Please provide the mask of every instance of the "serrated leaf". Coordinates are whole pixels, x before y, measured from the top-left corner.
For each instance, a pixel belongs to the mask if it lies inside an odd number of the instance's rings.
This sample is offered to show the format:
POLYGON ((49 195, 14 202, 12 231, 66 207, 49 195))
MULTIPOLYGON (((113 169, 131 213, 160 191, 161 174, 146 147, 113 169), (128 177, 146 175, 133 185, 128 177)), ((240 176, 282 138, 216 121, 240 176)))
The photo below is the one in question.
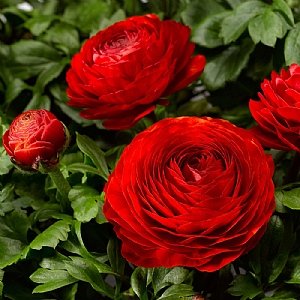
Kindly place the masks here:
POLYGON ((248 275, 237 275, 231 284, 232 286, 227 290, 231 295, 236 296, 243 296, 240 298, 241 300, 252 299, 257 296, 263 292, 258 283, 251 275, 247 274, 248 275))
POLYGON ((30 244, 31 249, 41 250, 40 249, 45 246, 55 248, 60 241, 66 241, 68 237, 68 233, 70 230, 70 223, 67 221, 63 220, 59 220, 50 226, 36 237, 30 244))
POLYGON ((259 1, 254 0, 252 1, 247 1, 236 7, 228 17, 224 18, 223 23, 222 21, 220 36, 224 38, 225 45, 230 43, 237 40, 240 36, 246 29, 251 19, 258 15, 263 13, 268 7, 266 3, 259 1))
POLYGON ((81 151, 90 157, 97 168, 101 173, 103 178, 107 180, 109 174, 107 164, 105 160, 105 156, 103 152, 100 148, 98 144, 86 135, 81 135, 77 132, 77 144, 81 151))
POLYGON ((220 35, 221 25, 222 21, 231 13, 228 11, 222 11, 221 13, 215 14, 204 19, 199 25, 195 27, 192 33, 192 37, 191 40, 197 44, 204 47, 209 48, 214 48, 220 46, 224 44, 224 40, 220 35))
POLYGON ((33 293, 41 293, 50 291, 55 290, 64 286, 77 282, 78 280, 73 277, 65 270, 51 270, 40 268, 39 268, 29 277, 32 281, 38 283, 42 283, 42 284, 36 287, 33 291, 33 293))
POLYGON ((164 292, 157 300, 179 300, 185 297, 194 295, 195 293, 192 286, 185 284, 176 284, 171 286, 167 289, 164 292))
POLYGON ((75 186, 70 190, 69 195, 69 199, 71 202, 71 207, 73 208, 74 212, 74 216, 78 221, 83 222, 88 222, 92 219, 96 217, 98 213, 98 209, 97 200, 99 198, 99 194, 98 191, 88 186, 78 185, 79 186, 75 186))
POLYGON ((282 22, 280 17, 275 12, 270 10, 266 10, 264 14, 257 16, 250 21, 248 27, 249 33, 254 43, 256 44, 259 42, 271 47, 274 47, 277 40, 277 38, 282 38, 285 34, 282 22))
POLYGON ((245 68, 249 60, 249 57, 252 52, 254 48, 254 45, 250 39, 245 39, 241 45, 233 45, 231 46, 220 54, 217 55, 212 58, 209 58, 202 75, 203 82, 207 88, 211 90, 215 90, 225 86, 225 82, 236 80, 240 74, 243 68, 245 68))
POLYGON ((300 23, 297 23, 295 27, 291 29, 287 35, 285 42, 284 48, 284 52, 285 60, 287 65, 292 65, 290 64, 295 63, 300 64, 300 23))
POLYGON ((103 279, 97 268, 90 262, 85 259, 78 257, 71 257, 71 261, 69 261, 65 262, 66 268, 70 275, 75 278, 82 281, 90 283, 93 288, 97 291, 101 293, 103 293, 111 298, 115 297, 114 296, 114 292, 113 288, 106 283, 103 279))
POLYGON ((290 208, 294 210, 300 210, 300 188, 294 188, 294 189, 286 191, 284 190, 281 192, 283 193, 282 202, 283 205, 290 208))

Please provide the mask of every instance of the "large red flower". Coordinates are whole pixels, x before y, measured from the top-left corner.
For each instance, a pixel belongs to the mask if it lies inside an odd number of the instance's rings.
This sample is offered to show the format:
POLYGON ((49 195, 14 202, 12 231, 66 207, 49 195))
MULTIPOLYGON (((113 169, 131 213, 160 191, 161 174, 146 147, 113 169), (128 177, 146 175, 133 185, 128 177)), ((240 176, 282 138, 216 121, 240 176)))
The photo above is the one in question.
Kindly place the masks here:
POLYGON ((204 68, 205 62, 204 56, 198 55, 191 57, 194 51, 194 43, 189 42, 190 28, 174 21, 160 21, 157 15, 152 15, 135 16, 114 24, 106 29, 101 31, 86 41, 80 52, 73 57, 71 64, 71 68, 67 73, 67 81, 69 86, 67 93, 70 99, 67 105, 85 109, 79 114, 83 117, 91 120, 100 119, 107 119, 102 125, 111 129, 124 129, 132 127, 137 121, 155 109, 156 104, 167 105, 168 101, 160 99, 185 87, 199 77, 204 68))
POLYGON ((300 151, 300 66, 293 63, 287 71, 282 69, 279 76, 273 71, 271 75, 271 81, 265 79, 261 85, 263 93, 258 93, 260 101, 250 100, 250 110, 258 125, 250 129, 264 146, 282 150, 293 150, 300 151))
POLYGON ((182 266, 195 267, 202 271, 215 271, 252 249, 258 242, 265 230, 274 208, 274 186, 272 180, 274 165, 270 155, 265 154, 261 145, 249 132, 233 125, 227 121, 218 119, 189 117, 172 118, 160 121, 136 136, 124 150, 116 167, 105 186, 105 202, 103 211, 108 221, 112 223, 117 236, 122 240, 122 255, 129 261, 141 267, 167 267, 182 266))
POLYGON ((58 162, 58 154, 68 145, 68 137, 64 125, 51 112, 44 109, 40 109, 38 110, 30 110, 21 114, 14 119, 9 129, 4 133, 2 141, 6 151, 10 156, 13 162, 19 167, 24 170, 28 170, 32 171, 38 169, 40 160, 48 166, 55 166, 58 162))

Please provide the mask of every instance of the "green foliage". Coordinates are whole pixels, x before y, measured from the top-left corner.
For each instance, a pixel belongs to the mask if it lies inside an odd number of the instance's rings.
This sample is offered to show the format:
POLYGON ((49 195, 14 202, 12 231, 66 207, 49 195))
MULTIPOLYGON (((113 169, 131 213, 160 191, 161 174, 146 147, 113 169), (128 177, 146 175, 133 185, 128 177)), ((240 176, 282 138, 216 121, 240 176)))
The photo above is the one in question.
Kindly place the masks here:
POLYGON ((38 173, 29 176, 15 170, 2 144, 0 144, 0 299, 63 299, 170 300, 177 299, 194 300, 193 295, 202 295, 208 300, 253 299, 283 299, 287 300, 300 299, 300 240, 299 231, 300 189, 299 164, 294 163, 297 156, 291 151, 270 151, 275 162, 275 171, 274 175, 276 208, 265 233, 255 248, 221 270, 213 273, 200 272, 194 269, 181 267, 149 269, 135 266, 122 257, 120 242, 103 214, 104 196, 103 188, 110 174, 114 169, 124 149, 136 134, 151 125, 156 120, 183 115, 220 117, 246 129, 255 124, 248 108, 249 99, 257 99, 262 79, 269 78, 272 70, 279 72, 281 68, 300 62, 300 13, 298 0, 208 0, 69 0, 26 1, 31 10, 23 10, 19 0, 2 0, 0 4, 0 132, 2 136, 13 119, 24 110, 40 108, 50 109, 64 122, 71 132, 71 146, 61 155, 59 167, 71 188, 67 196, 71 207, 69 211, 62 211, 60 205, 61 195, 48 175, 38 173), (191 28, 191 40, 196 44, 195 53, 204 54, 207 60, 205 70, 198 82, 170 96, 172 104, 166 107, 157 105, 152 118, 144 118, 133 129, 116 132, 105 130, 100 121, 85 120, 78 115, 79 110, 68 106, 66 75, 72 58, 90 36, 114 23, 134 15, 141 15, 154 12, 162 19, 171 19, 182 22, 191 28))

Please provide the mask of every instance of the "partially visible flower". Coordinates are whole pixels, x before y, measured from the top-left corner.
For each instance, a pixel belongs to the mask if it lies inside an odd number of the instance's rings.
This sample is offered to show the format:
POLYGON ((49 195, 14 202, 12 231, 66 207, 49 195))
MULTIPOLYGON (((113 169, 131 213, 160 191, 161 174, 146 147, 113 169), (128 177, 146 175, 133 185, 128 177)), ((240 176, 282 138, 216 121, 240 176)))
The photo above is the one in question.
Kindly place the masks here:
POLYGON ((295 150, 300 152, 300 66, 293 63, 287 71, 282 69, 279 76, 273 71, 271 75, 271 80, 265 79, 261 85, 263 93, 259 93, 258 95, 260 99, 259 101, 250 100, 249 106, 252 114, 258 125, 250 129, 262 144, 264 146, 281 150, 295 150))
POLYGON ((262 147, 255 137, 242 128, 238 128, 227 121, 218 119, 189 117, 172 118, 168 118, 158 122, 136 136, 124 150, 117 165, 104 188, 106 194, 103 211, 108 221, 112 223, 117 236, 122 240, 122 255, 135 265, 148 268, 181 266, 194 267, 201 271, 216 271, 252 249, 262 237, 275 206, 273 178, 274 164, 270 155, 265 154, 262 147))
POLYGON ((72 58, 71 68, 67 73, 67 80, 69 87, 67 91, 70 100, 67 104, 71 106, 84 109, 80 114, 83 118, 94 120, 105 119, 103 126, 110 129, 126 129, 131 127, 140 119, 154 110, 157 104, 166 105, 170 103, 165 99, 161 99, 187 86, 200 76, 204 68, 205 62, 205 57, 201 55, 192 56, 195 47, 194 43, 189 42, 190 28, 172 20, 162 21, 155 15, 151 14, 143 16, 135 16, 116 23, 87 40, 80 52, 72 58))
POLYGON ((44 109, 37 110, 30 110, 22 113, 14 119, 9 129, 4 134, 2 140, 3 145, 6 151, 10 156, 13 163, 21 169, 25 171, 34 171, 39 169, 41 162, 46 167, 52 168, 58 164, 58 156, 67 146, 69 142, 69 136, 66 128, 52 113, 44 109))

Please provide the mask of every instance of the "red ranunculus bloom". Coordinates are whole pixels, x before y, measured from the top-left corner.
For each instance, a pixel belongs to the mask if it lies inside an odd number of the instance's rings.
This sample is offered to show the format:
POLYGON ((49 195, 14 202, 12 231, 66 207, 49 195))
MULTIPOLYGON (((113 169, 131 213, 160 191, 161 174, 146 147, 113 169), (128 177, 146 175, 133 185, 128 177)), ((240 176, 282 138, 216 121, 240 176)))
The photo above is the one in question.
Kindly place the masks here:
POLYGON ((101 31, 86 41, 80 52, 73 57, 71 64, 71 68, 67 73, 67 81, 69 86, 67 93, 70 99, 67 105, 85 109, 79 114, 84 118, 93 120, 100 119, 106 119, 103 124, 107 129, 126 129, 131 127, 140 119, 155 109, 156 104, 167 105, 168 101, 161 98, 185 87, 199 77, 204 68, 205 62, 204 56, 198 55, 191 57, 194 51, 194 43, 189 42, 190 28, 172 20, 162 21, 155 15, 150 14, 143 16, 135 16, 114 24, 106 29, 101 31))
POLYGON ((68 138, 64 125, 50 112, 44 109, 37 110, 30 110, 21 114, 14 119, 9 129, 4 133, 2 141, 5 149, 10 156, 12 161, 22 170, 33 171, 39 167, 39 163, 40 161, 49 166, 55 166, 58 162, 58 154, 67 146, 68 138))
POLYGON ((141 267, 169 267, 180 266, 195 267, 201 271, 215 271, 252 249, 263 235, 274 208, 274 186, 272 180, 274 165, 270 155, 265 154, 261 145, 249 132, 233 125, 227 121, 218 119, 190 117, 164 119, 136 136, 124 150, 116 167, 105 186, 105 202, 103 211, 108 221, 112 223, 117 236, 122 240, 122 255, 129 261, 141 267))
POLYGON ((263 93, 258 93, 260 101, 250 100, 250 110, 258 125, 250 129, 264 146, 276 149, 285 150, 292 150, 300 151, 300 67, 296 64, 292 64, 287 72, 286 70, 282 69, 279 76, 273 71, 271 75, 271 81, 265 79, 261 85, 263 93))

